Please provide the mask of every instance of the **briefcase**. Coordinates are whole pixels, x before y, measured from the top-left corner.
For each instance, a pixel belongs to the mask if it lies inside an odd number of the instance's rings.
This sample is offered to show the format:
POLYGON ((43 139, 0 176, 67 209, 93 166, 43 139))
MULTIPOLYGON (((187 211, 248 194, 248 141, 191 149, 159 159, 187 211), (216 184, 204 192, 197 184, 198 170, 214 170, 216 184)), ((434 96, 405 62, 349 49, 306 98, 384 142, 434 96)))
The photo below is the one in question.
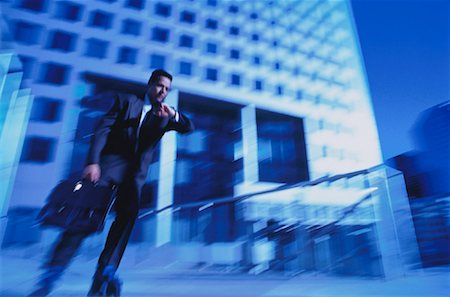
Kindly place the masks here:
POLYGON ((51 192, 47 199, 46 203, 38 215, 38 219, 42 226, 58 227, 68 231, 89 233, 102 232, 105 219, 113 204, 115 188, 112 186, 104 186, 83 180, 64 180, 57 185, 51 192))

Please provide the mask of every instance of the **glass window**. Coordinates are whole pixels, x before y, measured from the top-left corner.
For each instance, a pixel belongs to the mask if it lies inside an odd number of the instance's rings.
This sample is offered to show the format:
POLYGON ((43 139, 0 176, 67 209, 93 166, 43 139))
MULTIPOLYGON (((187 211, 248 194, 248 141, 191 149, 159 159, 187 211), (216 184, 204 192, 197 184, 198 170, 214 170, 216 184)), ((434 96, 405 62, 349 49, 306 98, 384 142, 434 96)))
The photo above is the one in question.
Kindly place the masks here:
POLYGON ((20 55, 19 57, 22 64, 23 76, 24 79, 32 78, 34 66, 36 62, 36 59, 32 57, 20 55))
POLYGON ((55 148, 57 140, 53 138, 44 137, 32 136, 26 139, 24 144, 23 153, 22 151, 21 161, 25 162, 29 162, 46 163, 51 162, 54 158, 55 148))
POLYGON ((77 37, 75 34, 67 32, 61 31, 54 31, 50 33, 50 35, 48 44, 48 48, 61 50, 65 52, 69 52, 74 50, 77 37))
POLYGON ((261 144, 265 149, 267 153, 258 156, 259 172, 260 180, 270 182, 292 182, 304 180, 309 180, 308 172, 304 134, 303 123, 302 119, 263 110, 256 110, 256 116, 258 143, 258 149, 261 144))
POLYGON ((125 46, 119 48, 118 57, 117 62, 119 63, 132 64, 136 64, 137 57, 138 51, 137 49, 125 46))
POLYGON ((230 5, 228 9, 229 12, 232 13, 238 13, 239 9, 240 8, 236 5, 230 5))
POLYGON ((274 70, 281 70, 281 62, 277 61, 274 63, 274 70))
POLYGON ((218 21, 213 19, 207 19, 205 22, 205 27, 209 29, 215 30, 218 29, 218 21))
POLYGON ((193 48, 193 45, 194 41, 193 37, 186 35, 181 35, 179 41, 179 45, 180 47, 193 48))
POLYGON ((195 23, 195 13, 188 11, 182 11, 180 15, 180 21, 186 23, 191 23, 189 24, 195 23))
POLYGON ((157 16, 168 17, 171 15, 171 5, 164 3, 156 3, 154 7, 154 14, 159 15, 157 16))
POLYGON ((218 70, 214 68, 206 68, 206 79, 212 81, 217 81, 218 79, 218 70))
POLYGON ((20 0, 18 6, 21 8, 34 11, 35 12, 42 12, 46 10, 46 1, 44 0, 20 0))
POLYGON ((156 54, 152 54, 150 57, 150 68, 157 69, 164 69, 165 67, 166 62, 166 58, 164 55, 156 54))
POLYGON ((159 27, 154 27, 152 30, 152 34, 151 39, 154 41, 164 42, 168 42, 169 38, 170 31, 167 29, 159 27))
POLYGON ((217 44, 212 42, 208 42, 206 45, 206 52, 209 53, 216 54, 218 52, 218 48, 217 44))
POLYGON ((217 5, 217 0, 207 0, 207 5, 209 6, 216 7, 217 5))
POLYGON ((121 32, 122 34, 126 34, 131 35, 138 36, 140 35, 142 23, 138 21, 130 19, 126 19, 122 21, 122 25, 121 32))
POLYGON ((184 61, 180 61, 179 66, 179 74, 187 75, 191 76, 192 74, 192 63, 190 62, 184 61))
POLYGON ((238 74, 232 74, 231 77, 231 85, 233 85, 237 86, 241 85, 241 76, 238 74))
POLYGON ((233 59, 240 59, 240 51, 236 49, 231 49, 230 52, 230 58, 233 59))
POLYGON ((298 100, 302 100, 303 98, 303 92, 301 90, 297 90, 296 93, 296 99, 298 100))
POLYGON ((231 26, 229 29, 229 34, 235 36, 239 35, 239 28, 235 26, 231 26))
POLYGON ((259 41, 260 39, 260 38, 259 34, 253 33, 251 36, 251 40, 254 41, 259 41))
POLYGON ((284 94, 284 90, 283 86, 279 85, 276 87, 276 91, 277 95, 281 96, 282 95, 284 94))
POLYGON ((94 38, 91 38, 86 40, 86 47, 85 56, 97 58, 102 59, 106 57, 107 50, 109 45, 109 42, 107 41, 94 38))
POLYGON ((111 28, 112 24, 113 16, 111 13, 103 12, 105 11, 96 10, 91 12, 90 17, 89 25, 93 27, 96 27, 101 28, 106 30, 111 28))
POLYGON ((48 63, 42 64, 41 69, 41 81, 45 83, 48 83, 58 85, 62 85, 67 83, 68 78, 70 74, 71 67, 67 65, 59 64, 50 62, 48 63))
POLYGON ((145 1, 143 0, 126 0, 125 5, 125 7, 134 8, 132 9, 142 10, 144 7, 145 1))
POLYGON ((263 81, 258 79, 259 80, 255 80, 254 83, 254 89, 257 90, 263 90, 263 81))
POLYGON ((33 102, 32 109, 30 117, 30 120, 34 121, 51 122, 57 122, 61 120, 63 111, 64 102, 61 100, 51 98, 43 97, 36 97, 33 102))
POLYGON ((13 36, 14 34, 14 40, 19 43, 28 44, 26 45, 31 45, 39 43, 40 33, 41 35, 42 30, 42 26, 36 24, 25 22, 19 21, 15 23, 14 31, 13 36))
POLYGON ((251 19, 258 19, 258 14, 256 13, 251 13, 250 16, 251 19))
POLYGON ((59 1, 55 3, 56 6, 55 15, 56 18, 70 21, 78 21, 81 19, 83 7, 82 5, 74 3, 67 1, 59 1))
POLYGON ((253 64, 258 65, 262 64, 261 63, 261 57, 259 56, 253 56, 253 64))

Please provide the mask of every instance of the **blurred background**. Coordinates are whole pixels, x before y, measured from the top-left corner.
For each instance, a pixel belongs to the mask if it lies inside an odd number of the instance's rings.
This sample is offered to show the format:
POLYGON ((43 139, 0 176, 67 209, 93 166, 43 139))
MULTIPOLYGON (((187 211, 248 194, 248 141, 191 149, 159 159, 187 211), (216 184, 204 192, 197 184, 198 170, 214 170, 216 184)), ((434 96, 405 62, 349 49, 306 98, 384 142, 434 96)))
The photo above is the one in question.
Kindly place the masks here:
MULTIPOLYGON (((182 277, 197 273, 263 280, 269 275, 287 280, 321 275, 358 286, 358 279, 392 280, 438 271, 437 287, 428 281, 427 296, 446 296, 450 258, 449 215, 449 128, 449 5, 447 1, 229 0, 70 0, 1 0, 0 31, 0 241, 2 253, 2 293, 18 296, 31 286, 39 265, 59 231, 39 228, 35 219, 52 188, 60 181, 81 174, 95 124, 111 105, 111 91, 144 95, 150 72, 161 67, 174 74, 173 89, 165 101, 191 117, 197 129, 189 135, 167 134, 162 140, 149 171, 141 200, 141 212, 124 259, 126 269, 170 271, 182 277), (25 259, 32 269, 26 276, 16 269, 25 259)), ((106 236, 106 232, 87 238, 77 261, 92 267, 81 281, 87 287, 106 236)), ((301 296, 284 288, 272 296, 301 296)), ((197 293, 180 292, 162 296, 203 296, 197 293)), ((139 296, 146 296, 144 283, 135 283, 139 296)), ((70 295, 70 288, 58 293, 70 295)))

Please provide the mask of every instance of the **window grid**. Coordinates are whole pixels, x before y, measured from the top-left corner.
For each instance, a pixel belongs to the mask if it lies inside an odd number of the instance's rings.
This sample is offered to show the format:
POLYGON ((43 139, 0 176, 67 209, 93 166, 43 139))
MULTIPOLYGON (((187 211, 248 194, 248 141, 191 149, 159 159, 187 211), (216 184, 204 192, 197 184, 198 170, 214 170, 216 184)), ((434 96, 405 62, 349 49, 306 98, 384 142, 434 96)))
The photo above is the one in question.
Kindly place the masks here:
POLYGON ((179 64, 179 74, 191 76, 192 74, 192 70, 193 66, 191 62, 184 61, 180 61, 179 64))
POLYGON ((166 3, 163 3, 159 2, 154 5, 154 14, 158 16, 164 17, 166 18, 171 16, 172 8, 172 6, 166 3))
POLYGON ((71 66, 57 63, 49 62, 41 65, 41 82, 56 85, 63 85, 67 83, 68 77, 70 74, 71 66))
POLYGON ((86 45, 85 56, 95 58, 102 59, 106 58, 109 43, 108 41, 95 38, 91 38, 86 40, 86 45))
POLYGON ((121 33, 127 35, 139 36, 141 33, 142 23, 136 20, 128 19, 124 19, 122 22, 121 33))
POLYGON ((96 10, 91 12, 90 16, 89 25, 92 27, 100 28, 106 30, 110 29, 111 28, 114 16, 112 13, 109 13, 104 11, 98 10, 96 10))
POLYGON ((216 68, 208 67, 206 69, 206 80, 211 81, 217 81, 218 79, 218 70, 216 68))
POLYGON ((124 47, 120 47, 118 53, 117 63, 130 64, 136 64, 137 59, 138 51, 136 48, 132 48, 127 46, 122 46, 124 47))
POLYGON ((191 36, 184 34, 180 36, 179 41, 179 46, 185 48, 193 48, 194 46, 194 38, 191 36))
POLYGON ((159 27, 154 27, 152 30, 151 36, 151 40, 165 43, 169 41, 170 32, 169 29, 167 29, 159 27))
POLYGON ((196 19, 196 16, 194 12, 185 10, 180 13, 180 22, 191 24, 195 23, 196 19))
POLYGON ((56 139, 47 137, 30 136, 26 138, 24 145, 24 149, 21 157, 21 161, 24 162, 47 163, 53 161, 54 158, 55 148, 57 141, 56 139))
POLYGON ((77 37, 75 34, 63 31, 58 30, 50 32, 49 37, 48 48, 56 50, 60 50, 64 52, 70 52, 74 50, 77 37))
POLYGON ((155 69, 162 69, 166 68, 166 58, 164 55, 158 54, 151 54, 150 57, 150 68, 155 69))
MULTIPOLYGON (((237 17, 231 15, 239 13, 239 17, 247 17, 256 27, 246 34, 246 38, 254 44, 259 43, 258 48, 264 54, 243 56, 239 49, 231 48, 224 56, 225 60, 239 60, 244 59, 250 64, 257 66, 263 65, 269 72, 278 71, 296 76, 303 74, 313 81, 324 81, 328 86, 336 85, 340 88, 349 87, 346 81, 336 79, 333 74, 322 75, 321 70, 304 69, 301 73, 298 67, 282 64, 265 53, 275 46, 279 50, 297 53, 303 50, 309 60, 313 59, 320 60, 323 66, 331 64, 337 68, 342 66, 344 62, 340 62, 332 54, 346 49, 338 44, 345 39, 333 38, 335 32, 343 29, 342 25, 336 26, 337 21, 324 20, 320 28, 324 27, 329 29, 321 29, 314 32, 307 31, 313 27, 312 18, 300 29, 291 24, 294 19, 278 19, 283 13, 282 9, 276 9, 271 15, 263 13, 263 5, 256 5, 253 12, 248 6, 243 8, 233 4, 229 5, 225 4, 223 8, 230 13, 220 22, 228 25, 228 35, 237 36, 243 34, 242 27, 237 24, 230 25, 229 21, 237 17), (326 44, 330 49, 326 50, 321 46, 316 50, 305 51, 301 46, 306 42, 326 44), (282 38, 286 33, 293 34, 293 46, 282 38), (274 30, 274 37, 265 38, 263 32, 268 29, 274 30)), ((160 1, 146 6, 154 15, 163 17, 178 16, 180 23, 193 24, 198 20, 198 12, 195 7, 179 10, 176 3, 160 1)), ((71 21, 80 21, 87 5, 69 1, 62 1, 55 4, 54 17, 71 21)), ((202 48, 205 53, 216 55, 220 51, 217 43, 205 41, 184 34, 178 38, 178 46, 182 48, 202 48)), ((87 11, 88 26, 100 28, 107 30, 113 27, 115 14, 105 10, 97 9, 92 11, 87 11)), ((53 38, 61 41, 47 41, 47 48, 69 52, 74 50, 77 38, 57 32, 53 38)), ((104 59, 109 46, 108 42, 91 39, 86 45, 85 56, 104 59)), ((118 23, 122 34, 138 36, 142 33, 143 23, 132 19, 125 19, 118 23)), ((163 43, 173 42, 177 44, 177 39, 171 38, 171 29, 156 26, 150 29, 150 40, 163 43)), ((40 30, 39 24, 36 28, 31 25, 29 30, 24 29, 25 33, 16 33, 17 41, 27 44, 35 44, 39 42, 36 34, 29 34, 40 30), (24 35, 32 36, 27 40, 24 35)), ((116 62, 135 64, 137 60, 137 49, 127 49, 123 46, 118 53, 116 62)), ((331 104, 335 106, 340 104, 332 98, 323 97, 323 94, 313 94, 309 96, 318 104, 331 104)), ((204 27, 213 31, 219 29, 219 21, 213 15, 203 20, 204 27)), ((143 0, 123 0, 123 7, 143 9, 147 2, 143 0)), ((303 100, 308 93, 303 90, 290 90, 293 100, 303 100)), ((163 58, 156 62, 155 58, 150 58, 147 66, 152 68, 157 65, 166 66, 166 62, 163 58)), ((275 89, 275 93, 279 95, 288 95, 286 90, 279 86, 270 85, 267 89, 275 89)), ((208 0, 206 4, 212 7, 219 6, 218 2, 208 0)), ((41 5, 32 3, 33 1, 22 1, 28 5, 41 5)), ((258 85, 253 88, 263 89, 262 80, 258 85)), ((230 81, 237 81, 236 76, 229 76, 230 81)), ((216 75, 208 75, 219 80, 218 71, 216 75)), ((185 72, 192 74, 192 70, 185 72)), ((41 3, 46 1, 34 1, 41 3)))

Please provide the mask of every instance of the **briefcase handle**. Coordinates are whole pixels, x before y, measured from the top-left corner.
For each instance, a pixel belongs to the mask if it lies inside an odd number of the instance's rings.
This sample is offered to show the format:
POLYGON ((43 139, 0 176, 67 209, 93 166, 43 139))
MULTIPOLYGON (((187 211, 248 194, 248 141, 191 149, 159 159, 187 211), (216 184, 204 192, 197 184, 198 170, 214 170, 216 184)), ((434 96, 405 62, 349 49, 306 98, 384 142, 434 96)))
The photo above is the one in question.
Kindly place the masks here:
MULTIPOLYGON (((74 187, 73 192, 75 192, 79 190, 83 187, 83 183, 88 182, 92 183, 95 186, 93 187, 97 187, 100 184, 97 182, 91 182, 84 178, 81 179, 75 183, 74 187)), ((112 190, 115 190, 117 186, 114 184, 110 185, 110 186, 112 190)))

